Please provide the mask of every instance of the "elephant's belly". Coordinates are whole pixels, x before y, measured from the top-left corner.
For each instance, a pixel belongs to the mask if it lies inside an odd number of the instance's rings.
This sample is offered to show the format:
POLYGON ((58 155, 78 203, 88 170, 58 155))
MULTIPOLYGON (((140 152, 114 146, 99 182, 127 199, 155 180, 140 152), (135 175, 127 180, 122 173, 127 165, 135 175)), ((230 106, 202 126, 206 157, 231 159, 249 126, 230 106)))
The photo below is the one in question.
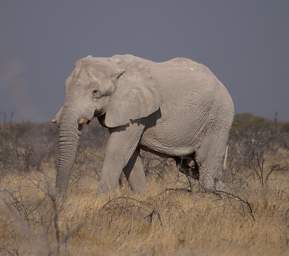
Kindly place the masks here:
POLYGON ((162 153, 169 155, 178 156, 187 155, 197 150, 200 144, 200 140, 193 137, 194 132, 191 128, 189 133, 185 132, 180 132, 180 128, 179 130, 178 127, 169 129, 163 125, 147 129, 144 133, 141 140, 140 144, 154 151, 162 153))
POLYGON ((157 142, 150 141, 146 141, 141 143, 141 146, 145 146, 145 148, 147 148, 153 151, 165 154, 165 155, 174 156, 183 156, 191 154, 195 151, 194 147, 190 146, 186 147, 170 147, 157 142))

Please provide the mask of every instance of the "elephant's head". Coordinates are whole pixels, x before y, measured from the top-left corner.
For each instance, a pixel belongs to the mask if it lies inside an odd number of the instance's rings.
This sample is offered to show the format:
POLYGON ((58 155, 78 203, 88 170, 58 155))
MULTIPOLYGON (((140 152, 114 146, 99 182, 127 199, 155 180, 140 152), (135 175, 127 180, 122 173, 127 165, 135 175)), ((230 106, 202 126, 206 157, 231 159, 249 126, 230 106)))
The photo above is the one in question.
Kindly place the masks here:
POLYGON ((126 71, 114 58, 96 58, 88 56, 88 57, 81 59, 77 62, 73 71, 66 81, 65 88, 65 102, 53 121, 58 123, 59 127, 59 136, 58 141, 56 189, 62 194, 66 192, 71 169, 75 159, 80 133, 82 126, 88 123, 96 116, 102 116, 106 127, 114 127, 126 125, 132 120, 145 117, 158 110, 160 102, 158 93, 152 83, 147 83, 149 86, 140 86, 139 77, 135 75, 125 75, 126 71))

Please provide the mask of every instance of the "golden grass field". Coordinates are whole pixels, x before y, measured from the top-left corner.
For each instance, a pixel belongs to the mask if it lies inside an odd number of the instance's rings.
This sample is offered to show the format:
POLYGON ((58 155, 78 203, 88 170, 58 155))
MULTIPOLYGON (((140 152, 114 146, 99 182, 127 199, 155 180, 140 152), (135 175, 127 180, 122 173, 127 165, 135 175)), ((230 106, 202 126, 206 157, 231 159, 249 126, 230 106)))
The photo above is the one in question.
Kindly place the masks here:
MULTIPOLYGON (((178 174, 173 166, 168 166, 164 178, 149 177, 147 192, 143 195, 137 195, 131 192, 126 185, 113 194, 105 196, 96 195, 97 179, 93 174, 85 175, 72 180, 68 197, 62 205, 56 207, 49 196, 53 186, 55 173, 52 163, 44 165, 43 172, 32 171, 26 174, 13 172, 0 179, 0 255, 57 255, 57 247, 60 255, 79 255, 120 256, 125 255, 148 256, 152 255, 203 256, 226 256, 259 255, 266 256, 289 255, 289 171, 282 171, 273 173, 265 186, 261 186, 257 178, 247 170, 235 176, 228 185, 228 190, 238 197, 222 193, 216 194, 204 193, 195 182, 192 187, 192 192, 187 191, 188 183, 185 177, 178 174), (58 228, 58 244, 56 230, 58 228)), ((287 161, 289 153, 284 151, 282 157, 283 161, 287 161)))

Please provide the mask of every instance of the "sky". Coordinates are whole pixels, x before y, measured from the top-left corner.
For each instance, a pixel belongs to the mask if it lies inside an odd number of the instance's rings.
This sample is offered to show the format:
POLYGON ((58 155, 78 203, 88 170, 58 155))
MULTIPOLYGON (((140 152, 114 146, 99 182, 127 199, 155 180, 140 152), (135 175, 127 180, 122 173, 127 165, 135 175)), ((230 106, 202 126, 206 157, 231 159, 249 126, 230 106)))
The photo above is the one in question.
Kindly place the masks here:
POLYGON ((64 81, 72 70, 76 60, 87 55, 100 56, 109 56, 128 53, 158 61, 163 61, 173 57, 186 57, 207 65, 227 87, 233 98, 237 112, 248 112, 270 118, 277 112, 280 120, 289 120, 289 0, 189 0, 113 0, 24 0, 0 0, 0 123, 6 113, 7 118, 14 112, 14 120, 30 120, 40 122, 48 121, 54 114, 62 103, 64 98, 64 81))

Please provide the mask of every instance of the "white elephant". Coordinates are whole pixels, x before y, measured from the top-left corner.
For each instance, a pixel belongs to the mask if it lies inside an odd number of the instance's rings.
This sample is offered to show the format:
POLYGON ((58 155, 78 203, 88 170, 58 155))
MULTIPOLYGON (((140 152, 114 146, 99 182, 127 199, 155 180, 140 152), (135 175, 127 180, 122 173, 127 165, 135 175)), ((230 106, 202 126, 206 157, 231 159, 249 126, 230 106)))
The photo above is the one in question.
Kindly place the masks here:
POLYGON ((105 157, 101 174, 100 191, 106 192, 116 188, 122 171, 126 173, 132 189, 136 191, 143 191, 145 187, 145 173, 139 153, 139 149, 143 148, 177 158, 192 156, 199 167, 199 176, 200 182, 207 191, 215 190, 222 173, 222 166, 228 137, 234 115, 234 106, 230 95, 224 86, 206 66, 185 58, 176 58, 160 63, 155 62, 131 55, 117 55, 105 58, 87 56, 77 61, 74 69, 66 81, 65 92, 65 102, 53 121, 59 123, 59 132, 57 162, 57 173, 56 186, 59 192, 64 193, 67 188, 68 180, 75 157, 81 129, 84 124, 97 117, 102 125, 109 129, 110 133, 105 152, 105 157))

